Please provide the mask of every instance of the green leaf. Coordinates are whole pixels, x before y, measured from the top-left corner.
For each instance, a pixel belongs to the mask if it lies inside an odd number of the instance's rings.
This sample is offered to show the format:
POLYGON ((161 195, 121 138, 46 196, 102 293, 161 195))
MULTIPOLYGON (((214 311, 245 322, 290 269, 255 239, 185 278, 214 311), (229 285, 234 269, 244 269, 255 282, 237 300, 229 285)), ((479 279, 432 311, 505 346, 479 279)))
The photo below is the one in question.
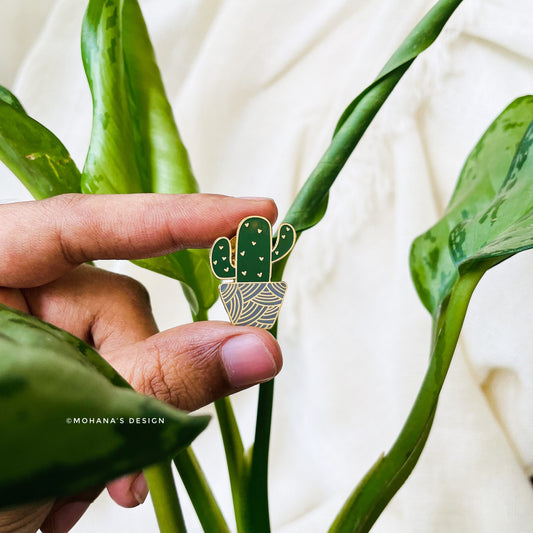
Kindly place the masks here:
POLYGON ((342 115, 336 127, 332 142, 298 194, 284 220, 292 225, 298 233, 310 228, 320 221, 326 210, 328 193, 337 176, 373 119, 396 85, 417 56, 433 43, 449 18, 460 4, 462 0, 440 0, 426 15, 406 38, 381 71, 377 79, 355 98, 342 115))
MULTIPOLYGON (((460 175, 455 191, 442 219, 429 230, 414 241, 410 256, 411 273, 419 296, 430 313, 434 314, 442 301, 449 293, 458 276, 457 263, 466 260, 464 254, 475 255, 499 232, 507 233, 508 244, 511 237, 509 223, 524 213, 527 209, 528 200, 529 181, 521 176, 526 172, 530 172, 531 161, 527 158, 527 146, 523 146, 516 157, 528 159, 520 171, 515 164, 512 180, 508 176, 509 168, 521 139, 533 118, 533 96, 524 96, 513 101, 497 118, 487 130, 468 157, 460 175), (454 258, 448 244, 453 229, 454 258), (518 186, 513 192, 508 190, 511 183, 518 186), (505 181, 509 184, 500 191, 505 181), (463 237, 469 241, 462 245, 463 237), (511 192, 514 199, 508 202, 511 192), (461 224, 469 219, 473 222, 461 224), (515 183, 521 177, 520 184, 515 183)), ((495 250, 484 250, 493 255, 495 250)), ((513 252, 508 250, 499 255, 513 252)))
POLYGON ((18 111, 25 113, 25 111, 19 100, 6 88, 0 85, 0 100, 6 103, 18 111))
MULTIPOLYGON (((198 191, 198 186, 192 173, 187 153, 179 135, 155 59, 153 48, 138 3, 134 0, 90 0, 84 21, 82 33, 82 55, 93 98, 93 126, 90 146, 82 178, 82 190, 92 193, 124 193, 147 192, 170 193, 193 193, 198 191)), ((164 257, 139 260, 135 264, 178 280, 186 285, 185 294, 195 314, 211 307, 218 297, 218 282, 210 271, 207 251, 185 250, 164 257)))
POLYGON ((455 227, 450 234, 451 255, 460 273, 476 270, 484 271, 516 253, 533 247, 533 149, 533 117, 514 155, 511 165, 504 181, 494 198, 483 211, 475 214, 455 227))
POLYGON ((349 499, 330 530, 336 533, 366 532, 414 468, 430 432, 440 393, 453 356, 471 295, 486 270, 521 250, 533 247, 533 155, 530 150, 533 143, 533 97, 527 96, 515 100, 492 124, 467 159, 452 198, 444 216, 437 224, 413 243, 410 256, 412 274, 420 297, 433 316, 434 324, 430 363, 415 403, 401 432, 391 449, 371 470, 349 499))
POLYGON ((134 135, 136 143, 139 167, 144 175, 149 177, 152 192, 163 193, 196 193, 199 189, 192 172, 187 152, 181 140, 173 115, 172 109, 167 99, 158 66, 141 11, 136 1, 126 0, 123 5, 123 42, 130 108, 133 119, 134 135))
POLYGON ((52 132, 27 115, 22 106, 15 96, 5 88, 0 86, 0 158, 3 162, 19 179, 36 199, 41 199, 60 194, 80 191, 80 174, 68 151, 52 132))
POLYGON ((179 135, 155 59, 154 53, 138 3, 134 0, 91 0, 84 19, 82 33, 82 55, 93 98, 93 128, 91 142, 83 175, 83 191, 94 193, 158 192, 167 193, 191 193, 199 190, 191 170, 187 153, 179 135))
POLYGON ((190 306, 193 317, 201 314, 212 306, 218 298, 218 289, 219 281, 214 277, 210 267, 209 250, 182 250, 166 256, 132 261, 139 266, 182 282, 182 288, 190 306))
POLYGON ((533 97, 527 96, 518 99, 508 106, 492 124, 467 159, 452 198, 444 216, 437 224, 413 243, 410 260, 412 274, 420 297, 433 316, 434 323, 430 363, 415 403, 401 432, 391 449, 370 471, 345 504, 330 531, 337 533, 362 533, 368 531, 392 497, 402 485, 416 464, 430 432, 439 397, 458 339, 471 295, 485 271, 514 253, 533 246, 533 158, 529 152, 533 141, 533 97))
POLYGON ((191 442, 206 426, 209 418, 189 416, 157 400, 135 393, 119 375, 89 346, 69 334, 30 316, 0 304, 0 456, 4 458, 0 472, 0 500, 2 505, 12 505, 39 499, 72 494, 173 456, 191 442), (138 418, 158 423, 129 423, 138 418), (78 423, 75 419, 94 419, 95 423, 78 423), (115 419, 115 423, 104 423, 103 419, 115 419))
POLYGON ((122 1, 93 0, 89 2, 82 26, 82 57, 92 96, 93 106, 93 121, 90 144, 82 176, 82 191, 88 193, 125 193, 152 192, 148 176, 142 176, 137 165, 136 152, 137 148, 134 137, 133 117, 129 103, 129 95, 122 37, 122 1))

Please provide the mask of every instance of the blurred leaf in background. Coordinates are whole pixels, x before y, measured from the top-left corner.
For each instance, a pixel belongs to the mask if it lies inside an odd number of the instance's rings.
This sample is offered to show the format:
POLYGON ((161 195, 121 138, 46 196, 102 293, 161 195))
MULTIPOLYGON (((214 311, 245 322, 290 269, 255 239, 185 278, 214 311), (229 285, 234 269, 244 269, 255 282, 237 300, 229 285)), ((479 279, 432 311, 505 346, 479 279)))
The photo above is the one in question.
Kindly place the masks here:
POLYGON ((0 442, 0 503, 4 506, 75 493, 173 456, 189 444, 207 425, 208 417, 190 416, 162 402, 134 392, 109 364, 84 342, 53 326, 16 310, 0 304, 0 427, 2 431, 0 442), (84 418, 95 422, 81 423, 84 418))

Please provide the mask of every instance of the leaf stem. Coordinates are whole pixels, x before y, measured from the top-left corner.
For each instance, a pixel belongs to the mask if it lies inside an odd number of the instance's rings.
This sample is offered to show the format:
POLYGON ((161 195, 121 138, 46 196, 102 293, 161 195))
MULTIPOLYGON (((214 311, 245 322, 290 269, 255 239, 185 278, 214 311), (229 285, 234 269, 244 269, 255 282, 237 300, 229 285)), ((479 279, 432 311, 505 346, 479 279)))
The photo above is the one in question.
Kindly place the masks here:
POLYGON ((243 522, 243 503, 244 448, 230 399, 226 397, 215 401, 215 407, 223 441, 231 487, 237 530, 240 533, 244 533, 247 531, 243 522))
POLYGON ((450 294, 435 314, 430 363, 415 402, 400 434, 387 455, 378 461, 348 499, 330 529, 329 533, 364 533, 368 532, 382 511, 410 474, 417 462, 429 434, 437 406, 439 395, 453 356, 472 293, 485 270, 473 270, 460 276, 450 294))
POLYGON ((144 472, 149 488, 159 527, 160 533, 186 533, 186 529, 171 468, 171 462, 162 462, 146 468, 145 467, 144 472))
MULTIPOLYGON (((274 379, 264 383, 260 384, 259 391, 254 444, 250 451, 250 461, 245 463, 247 468, 245 480, 245 504, 242 509, 245 529, 246 532, 255 533, 270 533, 269 503, 268 492, 268 465, 274 393, 274 379)), ((270 332, 273 336, 277 338, 277 321, 270 332)))
POLYGON ((174 463, 190 498, 204 531, 208 532, 227 533, 231 533, 221 511, 198 461, 191 447, 188 447, 174 458, 174 463))
POLYGON ((268 489, 268 463, 273 405, 274 385, 273 379, 259 386, 259 392, 255 436, 254 443, 251 453, 251 459, 248 476, 246 478, 246 504, 244 508, 245 531, 256 533, 270 533, 270 527, 268 489))

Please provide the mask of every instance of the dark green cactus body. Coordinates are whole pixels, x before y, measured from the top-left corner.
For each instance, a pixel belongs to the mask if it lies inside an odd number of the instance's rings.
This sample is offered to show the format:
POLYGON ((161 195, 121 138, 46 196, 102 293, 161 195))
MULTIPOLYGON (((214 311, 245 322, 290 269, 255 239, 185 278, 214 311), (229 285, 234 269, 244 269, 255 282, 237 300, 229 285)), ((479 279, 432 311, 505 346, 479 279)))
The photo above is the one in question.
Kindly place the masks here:
POLYGON ((214 274, 220 279, 235 278, 235 269, 231 261, 232 252, 231 249, 231 244, 228 238, 224 237, 221 237, 216 240, 211 249, 211 263, 214 274))
POLYGON ((295 243, 296 239, 296 234, 294 228, 290 224, 284 223, 280 226, 278 233, 278 238, 275 246, 272 252, 272 263, 278 261, 287 255, 292 249, 295 243))
POLYGON ((272 239, 270 222, 262 217, 249 217, 242 221, 239 227, 237 235, 235 260, 236 264, 236 278, 238 282, 254 282, 269 281, 271 274, 271 245, 272 239))
POLYGON ((230 241, 224 236, 216 240, 211 250, 211 262, 214 273, 219 279, 234 279, 238 282, 269 282, 271 277, 272 263, 278 261, 288 254, 294 245, 296 238, 295 228, 288 224, 282 224, 279 229, 277 242, 272 249, 272 231, 270 223, 267 219, 257 216, 252 216, 241 221, 237 233, 234 254, 234 259, 232 259, 232 250, 230 241))

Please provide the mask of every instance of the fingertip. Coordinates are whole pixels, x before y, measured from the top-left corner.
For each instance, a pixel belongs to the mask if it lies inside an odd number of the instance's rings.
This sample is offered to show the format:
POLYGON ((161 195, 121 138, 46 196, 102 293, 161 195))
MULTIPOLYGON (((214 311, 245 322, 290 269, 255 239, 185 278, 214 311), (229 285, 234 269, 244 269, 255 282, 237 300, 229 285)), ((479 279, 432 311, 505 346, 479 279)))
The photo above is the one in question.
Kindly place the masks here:
POLYGON ((274 199, 266 197, 239 197, 238 199, 242 200, 246 200, 250 202, 256 202, 258 211, 256 214, 261 215, 268 219, 272 224, 277 220, 278 214, 278 209, 274 199))
POLYGON ((276 368, 276 375, 281 371, 283 364, 283 358, 281 348, 277 340, 268 330, 252 327, 248 328, 252 330, 254 335, 258 336, 269 351, 274 360, 276 368))
POLYGON ((249 327, 250 331, 242 334, 231 336, 222 343, 220 350, 220 355, 230 384, 237 389, 241 389, 256 384, 268 381, 274 377, 280 370, 282 365, 282 358, 278 343, 272 336, 254 328, 249 327))
POLYGON ((122 507, 127 508, 132 508, 144 503, 148 494, 148 487, 144 476, 141 472, 134 474, 130 474, 109 483, 107 487, 108 492, 113 501, 122 507))
POLYGON ((143 504, 147 498, 149 490, 147 482, 145 477, 143 473, 142 473, 137 476, 134 482, 131 490, 133 495, 139 504, 143 504))
POLYGON ((124 350, 117 350, 111 357, 115 368, 126 377, 137 391, 152 396, 187 411, 193 411, 218 399, 253 385, 271 380, 282 368, 282 357, 279 345, 271 334, 262 329, 232 325, 226 322, 204 321, 173 328, 153 336, 124 350))

